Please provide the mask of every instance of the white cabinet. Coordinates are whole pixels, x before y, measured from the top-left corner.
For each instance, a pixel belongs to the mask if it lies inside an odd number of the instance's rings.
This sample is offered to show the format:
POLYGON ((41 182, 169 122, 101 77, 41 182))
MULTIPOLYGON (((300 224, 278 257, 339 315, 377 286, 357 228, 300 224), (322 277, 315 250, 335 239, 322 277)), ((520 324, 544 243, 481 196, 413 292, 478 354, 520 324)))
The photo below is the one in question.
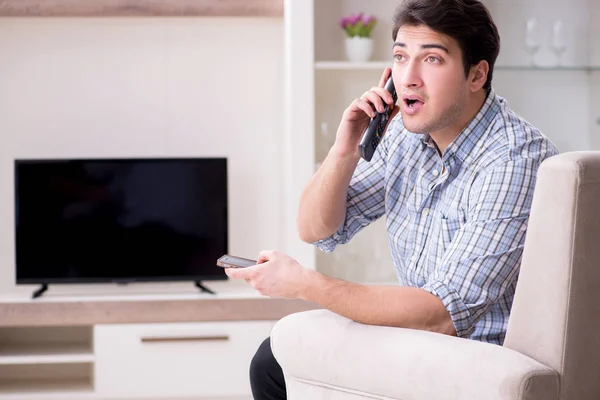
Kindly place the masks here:
POLYGON ((216 322, 161 324, 101 325, 94 328, 94 350, 96 355, 95 374, 96 393, 103 398, 120 398, 135 399, 170 398, 196 396, 207 399, 223 397, 250 397, 249 374, 250 361, 261 342, 270 335, 273 322, 269 321, 246 322, 216 322))
POLYGON ((166 400, 252 400, 249 382, 249 368, 251 360, 259 346, 270 334, 274 321, 227 321, 213 322, 135 324, 111 324, 90 326, 32 327, 0 328, 0 400, 80 400, 87 399, 110 400, 166 400))

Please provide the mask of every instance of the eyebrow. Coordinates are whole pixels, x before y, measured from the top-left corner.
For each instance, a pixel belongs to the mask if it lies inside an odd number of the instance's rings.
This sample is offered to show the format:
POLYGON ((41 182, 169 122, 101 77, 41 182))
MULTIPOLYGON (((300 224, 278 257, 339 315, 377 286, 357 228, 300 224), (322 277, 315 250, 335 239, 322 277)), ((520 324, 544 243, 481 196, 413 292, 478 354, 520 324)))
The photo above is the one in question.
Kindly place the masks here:
MULTIPOLYGON (((424 45, 420 45, 421 49, 430 49, 434 48, 439 49, 446 52, 448 54, 450 54, 448 48, 440 44, 422 44, 424 45)), ((395 42, 393 46, 393 47, 397 47, 396 46, 405 48, 407 47, 405 43, 401 42, 395 42)))

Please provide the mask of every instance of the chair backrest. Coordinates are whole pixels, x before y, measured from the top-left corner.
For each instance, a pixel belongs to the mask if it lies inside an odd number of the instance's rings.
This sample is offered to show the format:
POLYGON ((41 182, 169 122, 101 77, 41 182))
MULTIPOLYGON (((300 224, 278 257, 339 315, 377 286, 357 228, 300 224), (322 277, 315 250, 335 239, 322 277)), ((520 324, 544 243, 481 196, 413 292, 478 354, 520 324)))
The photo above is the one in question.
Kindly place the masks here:
POLYGON ((560 400, 571 400, 600 399, 600 151, 563 153, 546 160, 539 167, 519 278, 504 346, 524 354, 556 370, 560 375, 560 400))

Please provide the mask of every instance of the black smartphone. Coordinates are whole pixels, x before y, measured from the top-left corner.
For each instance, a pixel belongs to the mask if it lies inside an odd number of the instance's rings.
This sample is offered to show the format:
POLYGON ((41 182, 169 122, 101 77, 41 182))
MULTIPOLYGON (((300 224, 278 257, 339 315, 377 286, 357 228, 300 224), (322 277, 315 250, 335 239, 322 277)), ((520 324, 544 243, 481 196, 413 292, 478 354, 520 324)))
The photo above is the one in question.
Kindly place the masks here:
POLYGON ((258 261, 229 255, 226 254, 218 259, 216 265, 225 268, 243 268, 256 265, 258 261))
MULTIPOLYGON (((369 124, 362 137, 359 147, 360 154, 363 159, 370 162, 375 151, 384 133, 389 119, 393 111, 393 107, 384 102, 385 106, 385 109, 383 113, 378 113, 375 117, 371 119, 369 124)), ((392 96, 394 105, 397 101, 397 95, 391 75, 384 87, 392 96)))

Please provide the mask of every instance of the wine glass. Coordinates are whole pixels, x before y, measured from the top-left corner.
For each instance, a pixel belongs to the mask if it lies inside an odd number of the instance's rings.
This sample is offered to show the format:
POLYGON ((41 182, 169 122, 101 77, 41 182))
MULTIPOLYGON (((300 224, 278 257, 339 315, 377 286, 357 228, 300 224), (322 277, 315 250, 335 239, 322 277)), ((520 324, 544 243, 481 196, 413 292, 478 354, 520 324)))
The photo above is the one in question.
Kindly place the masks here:
POLYGON ((551 50, 557 55, 558 65, 561 65, 561 58, 562 54, 566 51, 566 46, 564 34, 564 24, 562 20, 559 19, 554 21, 552 31, 551 50))
POLYGON ((525 48, 531 59, 530 61, 531 65, 535 65, 535 54, 540 50, 541 44, 539 29, 539 24, 537 18, 531 17, 526 21, 525 44, 525 48))

